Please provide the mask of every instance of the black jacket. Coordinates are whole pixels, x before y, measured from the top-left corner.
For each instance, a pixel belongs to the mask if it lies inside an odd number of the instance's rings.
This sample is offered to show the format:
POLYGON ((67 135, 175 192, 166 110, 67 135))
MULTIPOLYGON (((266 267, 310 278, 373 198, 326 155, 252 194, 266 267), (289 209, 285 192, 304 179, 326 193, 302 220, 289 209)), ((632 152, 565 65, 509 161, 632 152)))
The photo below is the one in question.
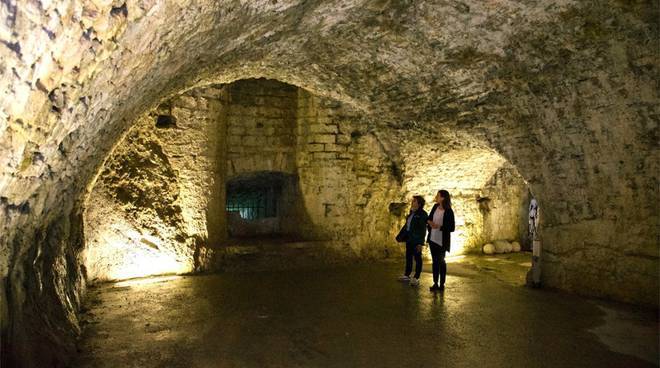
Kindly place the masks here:
POLYGON ((407 244, 419 245, 423 245, 426 231, 426 224, 428 217, 427 213, 422 209, 418 209, 413 215, 411 223, 410 231, 407 231, 407 216, 406 221, 401 229, 397 238, 404 237, 407 244))
MULTIPOLYGON (((450 233, 455 231, 455 222, 453 210, 450 208, 444 211, 443 222, 440 228, 442 232, 442 237, 443 247, 447 253, 450 251, 450 233)), ((433 207, 428 217, 429 220, 433 220, 434 213, 438 206, 437 202, 433 207)), ((430 241, 431 229, 430 225, 427 225, 428 232, 427 241, 428 242, 430 241)))

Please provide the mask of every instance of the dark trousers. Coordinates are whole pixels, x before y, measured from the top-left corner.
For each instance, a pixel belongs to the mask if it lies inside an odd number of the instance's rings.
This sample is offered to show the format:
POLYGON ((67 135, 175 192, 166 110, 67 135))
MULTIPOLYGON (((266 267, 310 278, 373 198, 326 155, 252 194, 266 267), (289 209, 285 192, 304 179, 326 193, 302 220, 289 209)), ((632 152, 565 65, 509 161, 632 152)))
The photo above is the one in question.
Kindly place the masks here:
POLYGON ((437 285, 439 276, 440 276, 440 285, 444 285, 446 280, 447 268, 445 260, 445 255, 446 253, 444 247, 434 242, 429 241, 431 255, 432 257, 433 280, 435 285, 437 285))
POLYGON ((412 270, 412 266, 413 258, 415 259, 415 271, 414 278, 419 279, 422 269, 422 254, 421 250, 417 252, 417 244, 406 243, 406 252, 405 275, 409 276, 412 270))

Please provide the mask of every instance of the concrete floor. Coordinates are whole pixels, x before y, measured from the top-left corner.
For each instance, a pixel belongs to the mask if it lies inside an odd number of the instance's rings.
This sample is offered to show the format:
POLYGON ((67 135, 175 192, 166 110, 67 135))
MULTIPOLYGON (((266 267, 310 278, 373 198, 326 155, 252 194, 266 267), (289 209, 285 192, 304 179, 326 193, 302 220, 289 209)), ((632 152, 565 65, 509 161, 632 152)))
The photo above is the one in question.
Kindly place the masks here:
POLYGON ((86 312, 83 316, 84 332, 75 367, 442 367, 650 367, 658 365, 658 312, 549 291, 524 288, 516 265, 524 267, 527 257, 521 259, 498 257, 465 258, 449 266, 450 274, 444 294, 433 294, 427 289, 431 282, 430 266, 425 266, 421 287, 414 288, 394 280, 401 272, 399 264, 378 263, 310 270, 244 273, 141 279, 101 286, 91 290, 86 312))

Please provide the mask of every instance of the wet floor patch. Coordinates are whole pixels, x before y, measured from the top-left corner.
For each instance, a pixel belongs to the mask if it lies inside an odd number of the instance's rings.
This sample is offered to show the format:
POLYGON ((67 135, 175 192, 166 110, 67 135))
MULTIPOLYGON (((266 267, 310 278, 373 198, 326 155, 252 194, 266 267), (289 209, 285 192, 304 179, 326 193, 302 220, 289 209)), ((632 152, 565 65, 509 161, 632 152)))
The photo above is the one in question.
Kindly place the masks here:
POLYGON ((487 275, 509 284, 519 286, 525 285, 526 281, 526 276, 531 267, 531 252, 516 252, 514 253, 490 255, 472 254, 461 257, 454 262, 458 265, 465 266, 475 269, 483 274, 487 275))
POLYGON ((657 321, 657 315, 654 320, 653 313, 633 307, 615 307, 611 303, 599 302, 598 307, 604 314, 602 324, 589 330, 598 337, 600 341, 613 351, 637 357, 653 364, 659 364, 658 355, 658 350, 659 346, 658 333, 660 326, 657 321))
MULTIPOLYGON (((468 265, 451 264, 445 293, 430 293, 431 273, 423 272, 419 288, 395 281, 401 265, 375 263, 315 270, 264 272, 176 277, 151 282, 144 280, 105 285, 90 290, 83 335, 75 367, 434 367, 442 366, 459 367, 638 367, 653 366, 650 361, 631 351, 616 351, 592 332, 604 323, 607 313, 590 300, 548 291, 529 289, 503 282, 468 265)), ((657 318, 642 314, 634 315, 648 323, 657 323, 657 318)), ((654 351, 657 362, 657 348, 645 346, 646 351, 654 351)))

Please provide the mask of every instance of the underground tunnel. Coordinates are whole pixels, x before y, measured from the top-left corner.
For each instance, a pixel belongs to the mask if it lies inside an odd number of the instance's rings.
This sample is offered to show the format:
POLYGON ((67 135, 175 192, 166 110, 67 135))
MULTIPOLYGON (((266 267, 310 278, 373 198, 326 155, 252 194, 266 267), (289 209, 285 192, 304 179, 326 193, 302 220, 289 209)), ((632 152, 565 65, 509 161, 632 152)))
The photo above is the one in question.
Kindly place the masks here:
POLYGON ((653 366, 658 364, 658 240, 657 141, 658 5, 652 2, 592 1, 495 2, 425 1, 292 1, 198 2, 104 1, 9 1, 0 3, 3 100, 0 104, 0 297, 1 366, 21 367, 208 366, 393 366, 398 365, 589 366, 653 366), (405 247, 393 239, 406 221, 412 195, 424 196, 428 212, 439 188, 450 191, 456 226, 452 239, 445 293, 430 293, 431 257, 426 246, 420 287, 396 282, 403 269, 405 247), (530 203, 539 204, 532 233, 530 226, 530 203), (431 339, 439 344, 408 344, 431 339))
POLYGON ((400 246, 390 240, 408 209, 407 197, 413 193, 424 193, 428 199, 433 197, 439 178, 453 194, 454 205, 459 213, 454 255, 479 251, 485 243, 512 241, 519 252, 522 244, 529 249, 526 208, 530 198, 528 185, 512 165, 491 149, 463 142, 443 149, 414 138, 399 142, 388 138, 399 134, 386 128, 365 128, 361 123, 366 117, 334 100, 315 96, 302 89, 273 80, 252 79, 193 89, 160 104, 155 110, 144 114, 116 147, 105 162, 84 205, 85 248, 82 254, 87 281, 105 281, 160 274, 191 272, 197 269, 223 269, 234 252, 264 254, 259 245, 280 243, 282 247, 330 248, 322 254, 338 261, 343 258, 387 258, 401 253, 400 246), (163 115, 176 124, 162 125, 163 115))

